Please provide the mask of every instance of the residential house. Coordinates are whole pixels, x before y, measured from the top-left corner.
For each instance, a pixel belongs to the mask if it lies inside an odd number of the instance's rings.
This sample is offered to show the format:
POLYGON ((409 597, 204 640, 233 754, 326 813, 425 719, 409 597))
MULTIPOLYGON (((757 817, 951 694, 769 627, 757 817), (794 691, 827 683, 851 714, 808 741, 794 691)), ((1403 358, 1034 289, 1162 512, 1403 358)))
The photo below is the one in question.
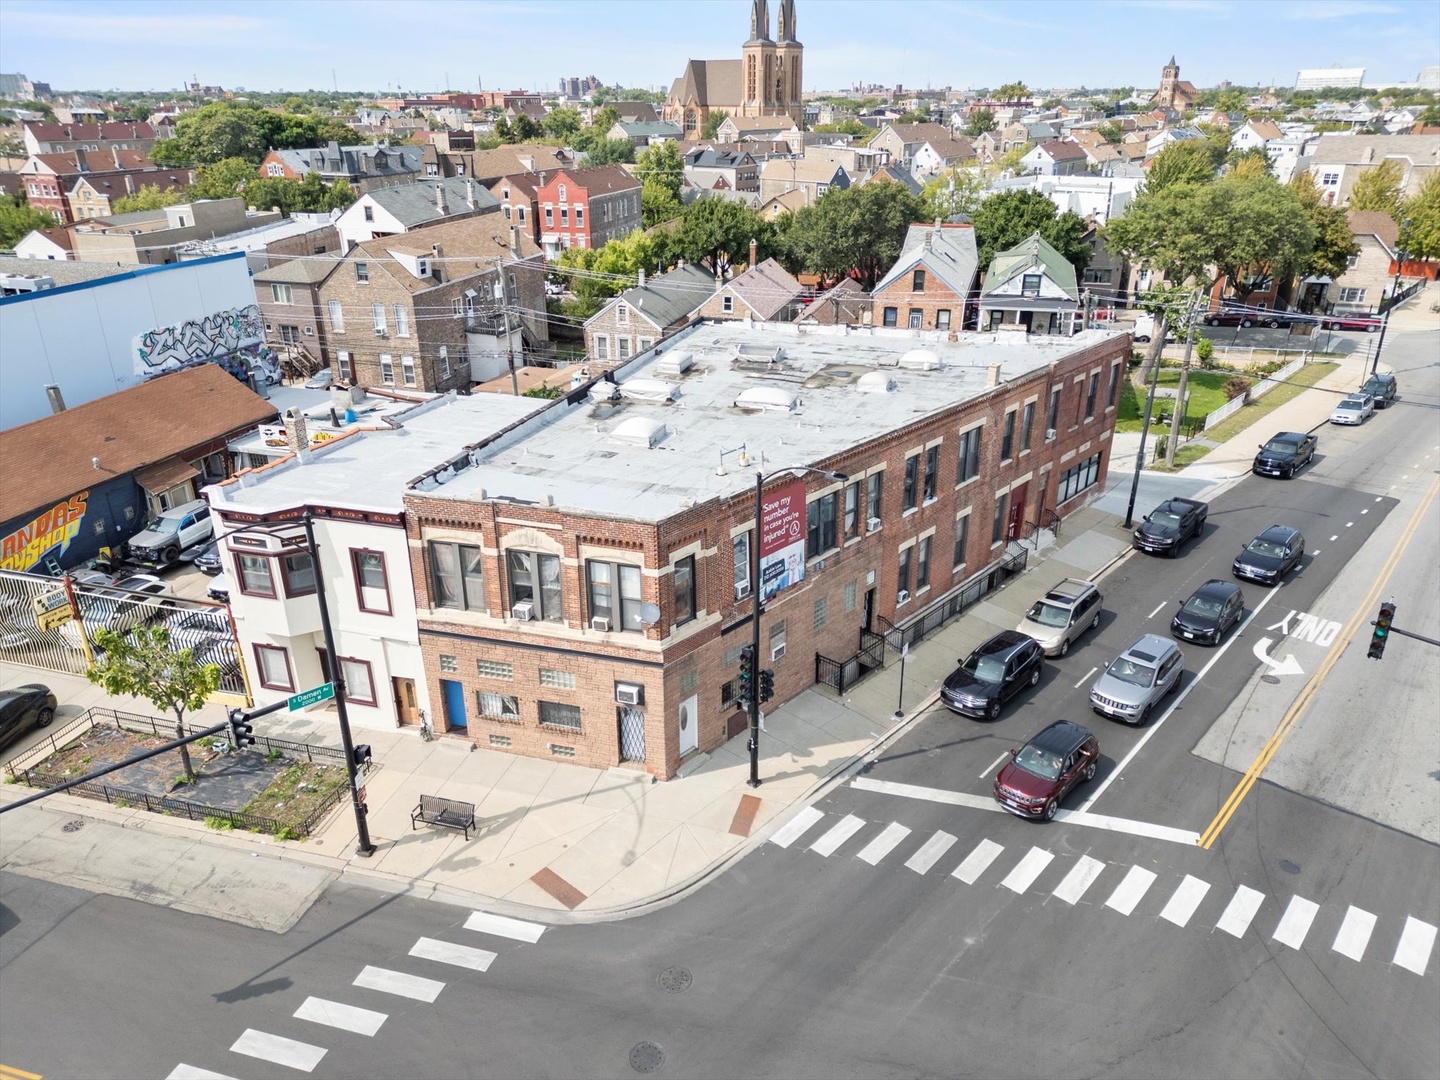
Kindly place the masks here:
POLYGON ((1052 140, 1038 144, 1020 158, 1022 171, 1034 175, 1054 176, 1084 173, 1088 167, 1088 160, 1085 148, 1073 142, 1052 140))
MULTIPOLYGON (((928 122, 913 124, 884 123, 878 132, 866 145, 872 149, 882 151, 887 154, 889 163, 898 165, 907 171, 914 171, 916 157, 927 142, 943 150, 952 148, 957 141, 946 126, 937 123, 928 122)), ((932 149, 932 156, 938 153, 932 149)))
POLYGON ((1091 248, 1092 255, 1082 275, 1082 300, 1088 295, 1093 301, 1091 309, 1100 317, 1118 306, 1122 306, 1129 287, 1129 265, 1122 253, 1110 248, 1104 239, 1103 220, 1090 216, 1086 221, 1086 230, 1081 239, 1091 248))
POLYGON ((257 303, 264 322, 266 344, 281 361, 282 371, 289 377, 306 377, 323 368, 332 366, 333 358, 327 334, 328 324, 320 294, 321 284, 342 265, 339 252, 283 259, 253 275, 257 303))
POLYGON ((1379 305, 1389 296, 1394 280, 1399 247, 1400 229, 1396 222, 1384 211, 1350 211, 1348 215, 1353 238, 1360 251, 1349 259, 1346 270, 1326 288, 1319 289, 1322 307, 1336 313, 1379 311, 1379 305))
POLYGON ((683 166, 686 180, 699 191, 726 190, 754 193, 759 192, 759 168, 755 158, 746 150, 696 148, 684 153, 683 166))
POLYGON ((1208 137, 1196 127, 1174 127, 1162 129, 1147 139, 1145 147, 1147 157, 1153 157, 1168 146, 1178 142, 1191 141, 1205 141, 1208 137))
POLYGON ((490 185, 489 192, 498 201, 502 218, 508 225, 513 224, 517 226, 538 245, 541 240, 541 219, 537 194, 539 174, 516 173, 501 178, 490 185))
POLYGON ((362 386, 438 392, 468 389, 472 383, 491 378, 528 349, 549 340, 545 318, 544 267, 537 246, 514 225, 507 231, 489 215, 434 224, 411 232, 364 242, 348 250, 341 264, 319 284, 319 299, 325 308, 325 332, 337 379, 362 386))
POLYGON ((140 265, 159 265, 180 261, 179 248, 193 241, 206 240, 282 220, 279 211, 252 212, 247 210, 241 197, 216 200, 198 200, 149 211, 141 211, 79 222, 71 227, 73 249, 77 259, 89 261, 108 261, 140 265))
POLYGON ((861 186, 877 180, 884 182, 893 182, 901 185, 912 195, 920 195, 924 189, 924 185, 912 174, 896 165, 887 164, 875 169, 861 178, 858 182, 861 186))
POLYGON ((974 309, 972 297, 978 266, 977 248, 973 226, 967 223, 910 224, 902 251, 890 269, 876 284, 872 292, 873 321, 876 326, 903 327, 912 330, 958 331, 965 328, 974 309))
POLYGON ((33 230, 15 244, 14 251, 17 258, 50 261, 65 261, 73 258, 73 243, 69 230, 62 227, 33 230))
POLYGON ((801 284, 772 258, 756 263, 756 244, 752 241, 749 268, 723 284, 716 278, 719 289, 694 312, 695 317, 714 319, 750 319, 764 322, 793 320, 801 309, 804 290, 801 284))
POLYGON ((1083 219, 1093 218, 1102 224, 1123 214, 1133 201, 1142 183, 1142 178, 1073 175, 1069 176, 1023 176, 993 180, 988 191, 1031 190, 1044 195, 1054 203, 1058 213, 1072 212, 1083 219))
POLYGON ((985 330, 1023 329, 1023 333, 1068 336, 1083 328, 1076 324, 1081 315, 1081 300, 1074 266, 1036 232, 1014 247, 997 254, 988 268, 980 297, 980 329, 985 330))
MULTIPOLYGON (((225 541, 217 547, 228 577, 244 663, 256 704, 271 704, 342 674, 349 722, 357 732, 405 729, 418 733, 422 713, 440 715, 432 699, 419 645, 412 547, 405 530, 403 495, 409 480, 528 419, 551 403, 543 399, 480 394, 448 395, 428 401, 368 393, 357 388, 333 388, 332 399, 309 411, 289 413, 271 436, 285 453, 273 460, 204 490, 225 541), (300 515, 310 514, 334 632, 335 659, 330 658, 316 595, 316 570, 306 549, 300 515), (361 417, 336 429, 331 417, 344 417, 348 409, 361 417)), ((441 542, 437 580, 460 588, 426 603, 462 603, 475 597, 478 552, 459 543, 447 549, 441 542)))
POLYGON ((31 155, 66 153, 82 150, 92 153, 105 153, 112 149, 134 151, 147 157, 157 139, 156 131, 149 123, 128 121, 106 121, 95 123, 66 123, 28 122, 24 124, 23 139, 26 152, 31 155))
POLYGON ((805 303, 794 319, 797 324, 808 325, 853 325, 870 324, 872 317, 872 298, 856 280, 847 277, 841 279, 837 284, 805 303))
POLYGON ((609 301, 584 323, 584 336, 587 359, 593 364, 610 368, 642 353, 688 324, 698 308, 715 294, 716 278, 705 268, 691 264, 682 264, 665 274, 650 278, 642 271, 637 285, 609 301))
POLYGON ((488 187, 505 176, 526 173, 536 173, 569 166, 569 160, 560 149, 534 144, 505 145, 491 150, 442 151, 432 144, 421 147, 422 161, 422 178, 470 178, 488 187))
POLYGON ((626 236, 642 226, 640 199, 642 183, 619 165, 602 165, 585 168, 542 172, 536 190, 536 200, 541 217, 541 242, 547 258, 553 258, 560 251, 571 247, 599 248, 612 239, 626 236))
POLYGON ((946 137, 939 139, 927 139, 919 145, 912 158, 909 172, 917 179, 923 181, 948 169, 978 163, 974 145, 967 139, 946 137))
POLYGON ((315 172, 327 186, 342 180, 360 194, 383 187, 407 183, 422 173, 422 148, 417 146, 358 145, 342 147, 337 141, 331 141, 325 148, 270 150, 259 164, 258 174, 263 177, 301 180, 315 172))
POLYGON ((730 143, 795 139, 798 143, 801 132, 792 119, 785 115, 769 116, 745 116, 732 114, 717 126, 717 136, 721 141, 730 143))
POLYGON ((1270 142, 1284 138, 1284 133, 1275 122, 1267 119, 1251 119, 1231 133, 1230 146, 1231 150, 1240 152, 1266 146, 1270 142))
POLYGON ((776 158, 762 162, 759 169, 759 195, 762 202, 791 191, 801 192, 804 196, 803 205, 812 205, 831 188, 843 190, 850 186, 850 177, 844 168, 827 161, 813 161, 802 158, 776 158))
POLYGON ((642 149, 654 144, 666 141, 678 141, 683 133, 679 124, 668 121, 631 121, 619 120, 608 131, 606 137, 613 140, 623 139, 628 141, 637 149, 642 149))
POLYGON ((812 200, 808 190, 800 188, 785 191, 762 202, 756 209, 765 220, 773 222, 783 214, 797 211, 806 206, 811 205, 812 200))
POLYGON ((375 238, 400 234, 440 222, 497 213, 500 204, 487 188, 471 177, 449 179, 415 180, 366 192, 340 214, 335 224, 346 248, 375 238))
POLYGON ((547 112, 542 102, 537 98, 526 97, 513 99, 507 103, 504 109, 504 116, 507 121, 512 121, 522 116, 536 124, 543 124, 546 118, 547 112))
MULTIPOLYGON (((146 156, 138 152, 114 148, 103 154, 93 154, 83 149, 61 153, 30 155, 19 170, 19 178, 23 185, 28 204, 34 208, 52 213, 62 225, 76 220, 69 196, 76 182, 84 174, 105 173, 122 179, 127 174, 142 174, 159 171, 146 156)), ((135 182, 136 189, 144 183, 142 179, 135 182)))
POLYGON ((970 589, 980 595, 995 584, 1010 541, 1027 534, 1026 523, 1072 514, 1104 491, 1118 391, 1129 345, 1124 334, 1020 340, 1002 353, 970 335, 879 330, 856 336, 842 327, 703 321, 593 383, 587 399, 545 409, 522 427, 433 465, 404 494, 420 640, 437 729, 497 751, 601 769, 622 765, 664 780, 745 729, 739 671, 746 622, 763 596, 760 663, 774 672, 775 708, 815 684, 818 657, 853 658, 863 629, 911 625, 970 589), (834 470, 775 479, 766 492, 774 513, 754 521, 755 471, 759 462, 834 470), (760 546, 760 580, 752 578, 752 545, 770 530, 795 541, 760 546), (803 437, 794 425, 803 398, 803 437))
POLYGON ((177 170, 149 168, 137 171, 101 172, 80 174, 66 193, 72 221, 78 222, 94 218, 109 218, 114 212, 114 202, 124 197, 136 194, 143 188, 154 188, 165 194, 183 192, 195 182, 195 170, 181 169, 177 170))
POLYGON ((1417 195, 1423 183, 1440 165, 1440 135, 1327 135, 1319 138, 1297 167, 1308 167, 1315 176, 1323 197, 1331 205, 1344 206, 1348 204, 1352 188, 1359 176, 1378 167, 1385 161, 1397 161, 1401 171, 1401 191, 1407 198, 1417 195))
MULTIPOLYGON (((848 136, 828 136, 826 142, 806 143, 803 156, 808 161, 830 162, 842 166, 851 177, 863 175, 883 166, 889 158, 888 152, 863 145, 851 143, 848 136)), ((907 171, 896 165, 896 172, 907 171)))
POLYGON ((605 103, 614 107, 621 121, 630 122, 654 122, 661 119, 653 103, 641 101, 616 101, 605 103))

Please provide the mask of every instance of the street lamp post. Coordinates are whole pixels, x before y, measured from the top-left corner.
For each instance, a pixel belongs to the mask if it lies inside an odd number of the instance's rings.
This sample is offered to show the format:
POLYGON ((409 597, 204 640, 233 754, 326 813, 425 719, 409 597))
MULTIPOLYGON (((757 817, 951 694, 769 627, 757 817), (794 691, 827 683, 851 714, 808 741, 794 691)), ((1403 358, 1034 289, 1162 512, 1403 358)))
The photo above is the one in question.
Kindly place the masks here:
POLYGON ((1406 254, 1404 249, 1405 237, 1410 225, 1410 220, 1408 219, 1402 223, 1396 253, 1396 269, 1392 285, 1391 300, 1383 319, 1374 355, 1372 359, 1371 376, 1377 374, 1379 357, 1383 346, 1390 316, 1396 305, 1400 279, 1406 254))
POLYGON ((756 470, 754 516, 755 527, 750 557, 753 604, 752 616, 751 653, 754 670, 746 703, 750 730, 748 746, 750 761, 749 787, 758 787, 761 783, 759 776, 759 734, 760 706, 759 673, 761 660, 760 645, 760 617, 763 611, 762 593, 760 576, 763 509, 763 488, 766 481, 782 474, 815 472, 842 483, 848 480, 848 475, 811 466, 796 465, 766 473, 756 470))

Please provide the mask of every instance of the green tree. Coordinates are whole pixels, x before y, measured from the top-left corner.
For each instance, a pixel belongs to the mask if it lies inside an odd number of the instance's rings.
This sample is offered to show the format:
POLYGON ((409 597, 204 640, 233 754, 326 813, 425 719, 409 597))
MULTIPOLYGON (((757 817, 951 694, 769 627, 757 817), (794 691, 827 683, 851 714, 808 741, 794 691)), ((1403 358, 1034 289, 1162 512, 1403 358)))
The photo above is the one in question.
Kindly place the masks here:
POLYGON ((923 202, 898 183, 871 183, 863 186, 830 190, 813 205, 799 210, 783 229, 791 263, 830 279, 839 279, 854 272, 860 284, 868 291, 899 257, 910 224, 925 220, 926 208, 923 202))
POLYGON ((876 135, 876 129, 868 127, 855 117, 842 117, 835 122, 827 125, 817 125, 812 129, 818 133, 835 133, 846 134, 858 139, 869 139, 876 135))
POLYGON ((646 228, 677 218, 684 213, 684 206, 681 200, 674 192, 671 186, 658 176, 653 176, 644 180, 642 184, 641 199, 642 221, 646 228))
POLYGON ((1113 121, 1107 121, 1097 126, 1096 131, 1103 137, 1107 144, 1117 145, 1123 141, 1124 131, 1120 124, 1113 121))
POLYGON ((1232 151, 1227 155, 1226 162, 1228 167, 1227 176, 1254 176, 1273 175, 1270 157, 1263 146, 1255 146, 1242 151, 1232 151))
POLYGON ((1400 162, 1393 159, 1387 159, 1378 166, 1361 173, 1357 178, 1352 188, 1348 205, 1351 210, 1380 211, 1387 213, 1396 221, 1400 220, 1403 198, 1401 190, 1402 170, 1400 162))
POLYGON ((1408 200, 1404 207, 1404 217, 1409 223, 1401 240, 1407 253, 1417 258, 1432 259, 1440 258, 1440 173, 1432 169, 1414 198, 1408 200))
POLYGON ((1309 255, 1295 268, 1295 273, 1303 277, 1314 276, 1339 277, 1347 267, 1349 258, 1359 252, 1345 210, 1326 204, 1312 173, 1306 171, 1297 174, 1288 185, 1299 201, 1315 231, 1315 239, 1309 255))
POLYGON ((136 192, 115 199, 112 205, 112 213, 123 214, 139 211, 160 209, 186 201, 190 197, 185 189, 173 189, 163 192, 158 185, 142 185, 136 192))
POLYGON ((242 190, 250 181, 258 179, 257 169, 255 165, 243 158, 236 157, 224 159, 209 165, 203 165, 198 168, 195 182, 187 192, 190 199, 221 199, 241 194, 242 190))
MULTIPOLYGON (((101 656, 87 673, 87 679, 112 695, 131 695, 147 699, 157 708, 172 711, 176 720, 176 738, 183 737, 184 714, 203 707, 220 685, 222 673, 218 664, 201 664, 192 648, 172 650, 169 629, 162 625, 151 625, 135 629, 128 636, 108 629, 95 631, 94 644, 101 656)), ((186 778, 193 783, 195 775, 187 747, 180 747, 186 778)))
POLYGON ((566 281, 575 300, 567 304, 566 314, 586 319, 600 308, 605 300, 634 285, 641 269, 652 270, 656 268, 658 247, 655 238, 640 230, 635 230, 627 237, 613 239, 598 249, 571 248, 562 250, 551 266, 557 276, 566 281))
POLYGON ((0 201, 0 249, 10 249, 33 230, 52 228, 59 223, 53 214, 33 208, 23 201, 18 203, 8 200, 0 201))
POLYGON ((667 140, 647 147, 635 157, 633 173, 642 183, 653 180, 669 189, 675 200, 679 202, 684 180, 684 163, 677 142, 667 140))
POLYGON ((1210 260, 1218 273, 1242 299, 1269 282, 1283 280, 1309 257, 1316 241, 1315 228, 1296 193, 1267 176, 1253 178, 1233 177, 1199 188, 1200 209, 1212 251, 1210 260))
POLYGON ((1422 111, 1416 118, 1416 125, 1425 127, 1440 126, 1440 105, 1432 104, 1422 111))
POLYGON ((560 107, 547 113, 543 126, 546 134, 560 141, 561 145, 568 145, 583 127, 583 119, 579 110, 573 107, 560 107))
POLYGON ((241 157, 258 165, 271 143, 266 136, 282 119, 255 107, 237 105, 230 102, 215 102, 183 114, 176 121, 174 138, 157 142, 151 152, 152 161, 164 165, 206 164, 233 157, 241 157))
POLYGON ((998 127, 994 111, 987 107, 982 107, 971 111, 965 130, 965 134, 973 138, 994 130, 998 127))
POLYGON ((634 160, 634 146, 628 139, 615 139, 603 138, 586 152, 586 165, 629 163, 634 160))
POLYGON ((1149 192, 1157 192, 1175 184, 1200 184, 1207 183, 1215 178, 1215 169, 1206 146, 1197 139, 1171 143, 1155 155, 1148 167, 1144 189, 1149 192))
POLYGON ((931 121, 930 113, 926 110, 915 109, 907 112, 898 117, 895 123, 904 125, 927 123, 931 121))
POLYGON ((1030 95, 1030 91, 1026 84, 1017 81, 1003 84, 994 91, 993 97, 999 101, 1014 101, 1028 99, 1030 95))
POLYGON ((1024 155, 1034 148, 1034 144, 1028 142, 1021 146, 1015 147, 999 156, 993 161, 992 166, 996 175, 1005 176, 1018 176, 1024 168, 1022 161, 1024 155))
POLYGON ((724 120, 728 119, 730 114, 725 110, 712 110, 708 115, 701 129, 701 138, 705 140, 713 140, 718 138, 719 129, 724 120))
POLYGON ((948 220, 958 215, 973 215, 985 195, 989 181, 988 171, 984 169, 954 167, 931 178, 924 186, 921 196, 925 208, 924 220, 942 219, 948 220))
POLYGON ((984 271, 997 254, 1018 244, 1037 232, 1076 268, 1078 279, 1090 260, 1093 251, 1082 239, 1086 229, 1084 221, 1071 211, 1060 214, 1051 200, 1038 192, 1026 189, 1002 191, 981 201, 972 215, 980 267, 984 271))
POLYGON ((757 241, 762 259, 772 254, 774 247, 774 229, 759 214, 737 202, 708 197, 695 200, 686 209, 680 224, 674 235, 675 250, 694 265, 705 261, 718 273, 727 272, 733 260, 748 258, 748 245, 752 239, 757 241))

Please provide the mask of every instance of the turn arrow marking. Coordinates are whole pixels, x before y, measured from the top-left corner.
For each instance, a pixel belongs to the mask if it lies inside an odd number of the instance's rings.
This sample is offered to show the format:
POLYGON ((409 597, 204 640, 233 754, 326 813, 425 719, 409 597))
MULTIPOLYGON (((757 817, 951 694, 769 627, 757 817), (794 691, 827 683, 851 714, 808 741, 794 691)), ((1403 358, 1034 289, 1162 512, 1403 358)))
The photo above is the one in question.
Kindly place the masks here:
POLYGON ((1270 673, 1278 676, 1296 674, 1304 674, 1303 670, 1295 659, 1293 654, 1287 655, 1283 661, 1275 661, 1267 654, 1272 640, 1268 638, 1261 638, 1255 645, 1253 651, 1256 657, 1272 669, 1270 673))

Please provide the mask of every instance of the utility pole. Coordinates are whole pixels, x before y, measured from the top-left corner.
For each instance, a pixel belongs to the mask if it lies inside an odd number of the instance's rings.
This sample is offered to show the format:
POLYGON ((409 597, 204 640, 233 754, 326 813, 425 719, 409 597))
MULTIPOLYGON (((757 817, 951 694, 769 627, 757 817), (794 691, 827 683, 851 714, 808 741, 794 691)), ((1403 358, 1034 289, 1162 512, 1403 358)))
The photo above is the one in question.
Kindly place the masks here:
POLYGON ((1407 218, 1401 226, 1396 254, 1396 270, 1393 281, 1390 302, 1385 312, 1371 365, 1370 375, 1375 375, 1378 370, 1378 361, 1384 342, 1390 316, 1396 305, 1396 298, 1399 291, 1401 274, 1406 256, 1405 248, 1405 238, 1411 223, 1407 218))
POLYGON ((501 290, 503 329, 513 396, 520 396, 515 365, 514 351, 510 333, 508 288, 506 281, 505 265, 502 257, 497 260, 497 273, 501 290))
POLYGON ((1166 449, 1166 468, 1173 468, 1176 450, 1184 408, 1186 390, 1195 339, 1199 296, 1197 291, 1189 312, 1189 326, 1178 387, 1176 405, 1171 418, 1171 427, 1166 449))

